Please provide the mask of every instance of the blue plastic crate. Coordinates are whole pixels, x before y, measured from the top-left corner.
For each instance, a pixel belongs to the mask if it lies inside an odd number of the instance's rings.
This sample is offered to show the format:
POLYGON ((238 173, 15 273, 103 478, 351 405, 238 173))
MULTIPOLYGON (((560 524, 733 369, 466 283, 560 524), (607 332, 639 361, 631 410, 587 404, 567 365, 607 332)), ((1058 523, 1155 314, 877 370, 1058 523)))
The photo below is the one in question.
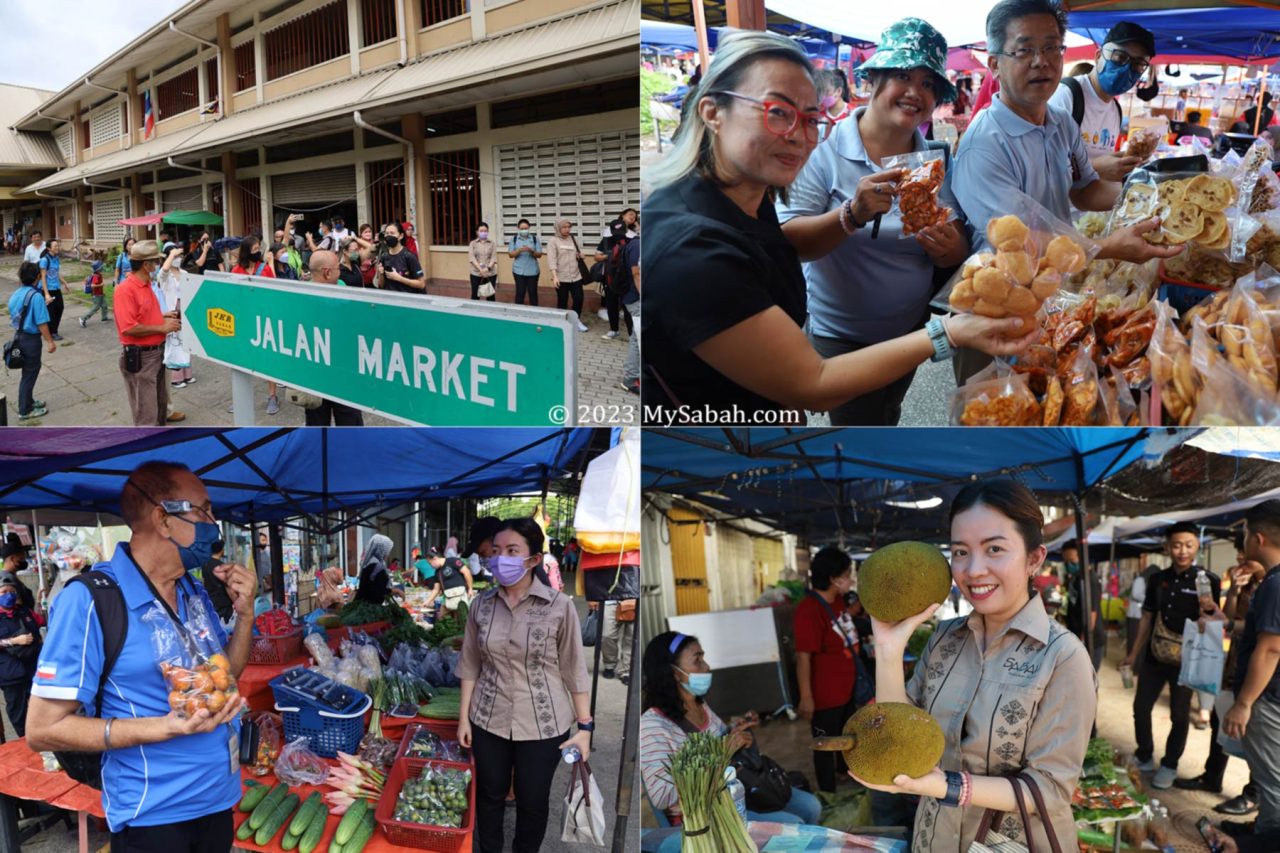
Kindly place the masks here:
MULTIPOLYGON (((313 698, 283 683, 283 674, 269 683, 275 698, 275 708, 281 714, 286 742, 298 737, 307 737, 311 750, 318 755, 333 758, 338 752, 355 753, 364 733, 363 717, 372 705, 372 699, 364 693, 353 690, 354 698, 348 706, 339 711, 321 705, 313 698)), ((332 685, 332 681, 314 673, 314 678, 332 685)))

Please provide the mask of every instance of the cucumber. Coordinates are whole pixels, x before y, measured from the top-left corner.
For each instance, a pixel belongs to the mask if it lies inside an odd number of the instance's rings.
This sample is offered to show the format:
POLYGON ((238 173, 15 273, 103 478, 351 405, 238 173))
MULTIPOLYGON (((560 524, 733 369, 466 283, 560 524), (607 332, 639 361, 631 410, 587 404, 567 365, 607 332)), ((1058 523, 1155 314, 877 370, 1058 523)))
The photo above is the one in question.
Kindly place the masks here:
POLYGON ((241 825, 236 834, 236 838, 240 840, 247 840, 253 835, 254 831, 250 824, 250 822, 247 818, 241 825))
POLYGON ((345 846, 351 839, 361 824, 369 806, 368 799, 356 799, 347 811, 338 826, 334 836, 334 842, 345 846))
POLYGON ((367 813, 365 818, 349 842, 344 845, 342 853, 360 853, 363 849, 370 839, 376 827, 376 822, 373 817, 372 813, 367 813))
POLYGON ((280 803, 272 814, 258 829, 254 838, 255 842, 260 846, 264 846, 279 832, 290 815, 300 802, 299 795, 290 792, 280 803))
POLYGON ((256 782, 250 782, 251 786, 245 794, 239 805, 239 810, 250 814, 262 800, 265 799, 272 789, 268 786, 262 785, 256 782))
POLYGON ((327 853, 342 853, 342 845, 331 839, 330 843, 327 849, 327 853))
POLYGON ((300 842, 300 836, 292 835, 287 832, 282 834, 280 842, 281 847, 283 851, 294 851, 300 842))
POLYGON ((322 796, 319 791, 314 791, 306 800, 290 824, 288 830, 288 834, 297 837, 303 835, 310 822, 318 817, 323 821, 323 817, 326 813, 322 796))
POLYGON ((252 828, 256 831, 267 819, 288 793, 288 786, 283 783, 278 783, 264 799, 260 801, 253 811, 249 822, 252 828))
POLYGON ((327 810, 322 810, 321 814, 310 820, 305 831, 301 837, 298 849, 301 853, 312 853, 318 844, 324 832, 328 816, 327 810))

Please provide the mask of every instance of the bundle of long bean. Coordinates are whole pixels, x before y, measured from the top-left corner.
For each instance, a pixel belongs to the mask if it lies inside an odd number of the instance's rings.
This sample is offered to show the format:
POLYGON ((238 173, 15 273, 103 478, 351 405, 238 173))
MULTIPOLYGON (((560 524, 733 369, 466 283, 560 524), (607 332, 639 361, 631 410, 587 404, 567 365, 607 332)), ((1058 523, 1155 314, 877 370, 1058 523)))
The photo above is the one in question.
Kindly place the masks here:
POLYGON ((692 733, 673 757, 670 768, 683 815, 682 853, 756 853, 758 848, 747 833, 745 822, 737 810, 725 781, 725 773, 731 754, 725 738, 709 733, 692 733))

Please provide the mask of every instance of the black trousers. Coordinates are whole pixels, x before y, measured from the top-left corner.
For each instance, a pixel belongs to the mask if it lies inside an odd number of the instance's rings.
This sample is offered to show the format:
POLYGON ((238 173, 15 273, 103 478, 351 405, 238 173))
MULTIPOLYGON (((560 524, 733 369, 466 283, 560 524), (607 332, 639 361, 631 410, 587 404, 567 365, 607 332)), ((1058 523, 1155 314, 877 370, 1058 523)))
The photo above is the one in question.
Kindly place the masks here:
POLYGON ((1152 727, 1152 710, 1167 684, 1170 690, 1171 726, 1161 764, 1175 770, 1186 745, 1190 721, 1190 705, 1193 690, 1178 685, 1180 666, 1159 663, 1149 654, 1143 661, 1137 675, 1136 693, 1133 706, 1137 747, 1134 755, 1140 761, 1147 761, 1153 757, 1154 747, 1152 727))
POLYGON ((328 426, 332 424, 338 426, 364 426, 362 413, 356 409, 324 398, 322 403, 317 409, 304 409, 305 426, 328 426))
POLYGON ((231 808, 198 818, 174 824, 139 827, 127 827, 111 835, 111 853, 228 853, 234 841, 233 835, 234 827, 231 808))
POLYGON ((572 297, 572 310, 581 318, 584 300, 584 291, 583 282, 580 278, 578 281, 566 283, 562 282, 558 284, 556 290, 557 308, 562 310, 569 306, 572 297))
POLYGON ((31 691, 31 685, 30 680, 16 684, 0 687, 5 699, 5 708, 8 719, 19 737, 25 737, 25 723, 31 691))
POLYGON ((619 319, 624 319, 629 336, 634 334, 633 321, 630 313, 622 308, 622 295, 617 294, 605 284, 604 297, 604 303, 606 308, 611 331, 618 332, 620 328, 619 319))
MULTIPOLYGON (((914 369, 909 373, 887 385, 850 400, 832 409, 829 414, 833 426, 896 426, 900 420, 903 401, 911 385, 915 373, 914 369)), ((810 334, 809 338, 816 351, 824 358, 830 358, 865 348, 868 344, 810 334)))
MULTIPOLYGON (((819 790, 831 793, 835 793, 839 775, 847 772, 847 767, 842 752, 815 751, 813 752, 814 760, 815 776, 819 790)), ((814 737, 839 735, 842 731, 845 723, 857 709, 851 698, 847 705, 814 711, 811 721, 811 731, 814 737)))
POLYGON ((550 813, 551 786, 561 759, 559 745, 569 738, 569 732, 554 738, 534 741, 516 741, 496 735, 472 725, 472 752, 476 766, 476 840, 479 853, 502 853, 505 841, 504 832, 505 799, 512 782, 513 770, 516 799, 516 822, 512 853, 536 853, 542 845, 550 813))
POLYGON ((50 318, 48 326, 51 335, 57 335, 64 310, 64 302, 62 289, 48 291, 53 300, 47 305, 50 318))
POLYGON ((514 276, 516 287, 515 302, 522 305, 526 303, 526 295, 528 300, 528 305, 538 306, 538 293, 537 288, 539 275, 528 276, 515 274, 514 276))
POLYGON ((17 336, 18 349, 23 353, 24 362, 19 383, 18 406, 18 414, 27 414, 33 409, 34 389, 42 365, 43 347, 41 335, 19 332, 17 336))
POLYGON ((495 291, 494 295, 487 297, 487 301, 496 301, 496 293, 497 275, 483 277, 472 274, 470 275, 471 291, 471 300, 480 301, 479 292, 479 288, 483 283, 487 282, 495 286, 495 291))

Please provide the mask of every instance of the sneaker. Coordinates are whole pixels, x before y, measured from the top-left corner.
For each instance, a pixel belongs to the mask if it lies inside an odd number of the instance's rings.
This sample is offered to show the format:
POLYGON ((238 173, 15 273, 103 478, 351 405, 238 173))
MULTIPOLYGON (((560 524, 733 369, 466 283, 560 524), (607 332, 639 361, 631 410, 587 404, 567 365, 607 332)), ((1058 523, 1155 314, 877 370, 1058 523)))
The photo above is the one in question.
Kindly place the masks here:
POLYGON ((266 415, 275 415, 279 413, 280 409, 278 398, 276 395, 270 395, 268 399, 266 407, 266 415))
POLYGON ((84 317, 79 318, 79 323, 82 329, 87 327, 87 319, 88 318, 84 317))
POLYGON ((1138 762, 1138 769, 1142 772, 1154 772, 1156 769, 1156 765, 1153 758, 1146 759, 1148 760, 1138 762))
POLYGON ((26 414, 19 414, 19 421, 25 421, 39 418, 47 414, 47 409, 42 407, 38 408, 34 408, 26 414))
POLYGON ((588 327, 579 321, 577 324, 578 330, 580 332, 588 332, 588 327))
POLYGON ((101 319, 101 322, 106 323, 106 322, 110 322, 111 318, 107 316, 103 315, 101 319))
POLYGON ((1171 768, 1161 765, 1156 771, 1151 784, 1155 788, 1161 790, 1165 790, 1171 787, 1177 778, 1177 772, 1176 768, 1171 768))
POLYGON ((619 334, 617 331, 611 331, 601 336, 604 340, 613 340, 618 338, 619 334))
POLYGON ((56 342, 63 341, 63 337, 58 334, 54 334, 50 337, 56 342))
POLYGON ((170 386, 176 389, 180 388, 184 388, 188 383, 185 381, 181 381, 177 382, 172 382, 170 386))
POLYGON ((185 380, 186 385, 191 385, 196 383, 196 378, 194 377, 190 377, 185 380))
POLYGON ((629 675, 622 675, 618 677, 618 679, 622 685, 629 685, 630 681, 629 675))
POLYGON ((187 418, 184 413, 175 410, 168 413, 166 420, 169 423, 174 423, 183 421, 187 418))
POLYGON ((597 316, 602 320, 607 322, 609 318, 608 314, 608 310, 605 308, 600 308, 597 312, 597 316))
POLYGON ((1257 805, 1255 801, 1245 793, 1240 794, 1240 795, 1220 803, 1214 807, 1214 811, 1218 813, 1236 816, 1241 816, 1249 814, 1257 810, 1257 805))
POLYGON ((638 379, 629 382, 624 380, 620 385, 623 390, 636 395, 640 394, 640 383, 638 379))
POLYGON ((602 677, 606 679, 613 679, 615 676, 615 670, 612 668, 605 668, 602 673, 602 677))
POLYGON ((1221 780, 1210 780, 1206 773, 1190 779, 1177 779, 1173 784, 1178 788, 1182 790, 1199 791, 1204 791, 1217 794, 1222 792, 1221 780))
POLYGON ((47 404, 43 401, 33 399, 32 404, 33 409, 47 409, 47 404))

